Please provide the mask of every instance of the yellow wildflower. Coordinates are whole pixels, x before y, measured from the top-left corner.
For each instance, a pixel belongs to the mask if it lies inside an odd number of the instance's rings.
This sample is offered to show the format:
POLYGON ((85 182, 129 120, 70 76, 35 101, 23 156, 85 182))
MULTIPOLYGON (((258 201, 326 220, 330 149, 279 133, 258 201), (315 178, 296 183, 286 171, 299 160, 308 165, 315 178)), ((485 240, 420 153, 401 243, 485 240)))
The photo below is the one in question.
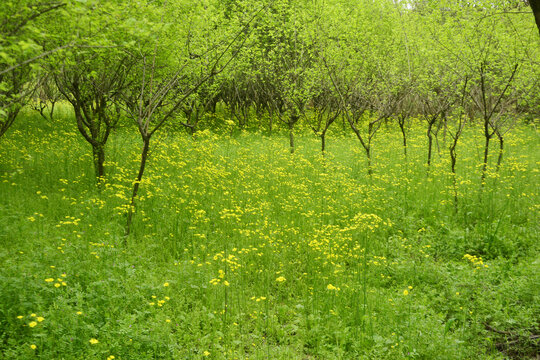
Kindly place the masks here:
POLYGON ((28 326, 32 328, 36 326, 37 326, 37 322, 33 321, 29 323, 28 326))
POLYGON ((281 276, 277 278, 276 279, 277 282, 282 282, 286 281, 286 278, 282 276, 281 276))
POLYGON ((91 345, 92 344, 93 345, 99 343, 99 341, 97 339, 93 338, 92 337, 89 341, 91 345))

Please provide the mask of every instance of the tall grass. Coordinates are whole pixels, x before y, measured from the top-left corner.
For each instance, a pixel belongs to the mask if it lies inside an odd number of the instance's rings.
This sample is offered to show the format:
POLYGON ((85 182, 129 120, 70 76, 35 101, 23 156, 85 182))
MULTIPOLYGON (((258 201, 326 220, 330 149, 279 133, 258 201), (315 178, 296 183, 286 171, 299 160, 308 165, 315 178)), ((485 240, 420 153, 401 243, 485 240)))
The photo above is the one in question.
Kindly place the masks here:
POLYGON ((328 139, 326 156, 321 155, 318 139, 308 133, 297 134, 297 151, 291 155, 285 134, 197 132, 193 137, 169 130, 154 143, 137 206, 133 231, 127 247, 121 246, 130 189, 136 174, 139 146, 137 134, 124 127, 112 135, 107 148, 107 182, 99 188, 94 183, 90 149, 75 130, 68 111, 48 125, 28 113, 0 142, 0 353, 7 358, 94 358, 98 359, 213 358, 299 358, 390 358, 459 359, 533 356, 539 347, 531 338, 539 328, 538 191, 539 140, 537 130, 522 125, 508 136, 505 161, 499 172, 490 167, 485 188, 481 188, 481 131, 470 126, 458 148, 457 180, 458 204, 456 213, 450 158, 442 136, 430 172, 426 171, 426 139, 419 124, 411 129, 407 160, 403 155, 398 129, 389 128, 379 134, 373 146, 373 175, 368 175, 366 160, 357 139, 337 131, 328 139))

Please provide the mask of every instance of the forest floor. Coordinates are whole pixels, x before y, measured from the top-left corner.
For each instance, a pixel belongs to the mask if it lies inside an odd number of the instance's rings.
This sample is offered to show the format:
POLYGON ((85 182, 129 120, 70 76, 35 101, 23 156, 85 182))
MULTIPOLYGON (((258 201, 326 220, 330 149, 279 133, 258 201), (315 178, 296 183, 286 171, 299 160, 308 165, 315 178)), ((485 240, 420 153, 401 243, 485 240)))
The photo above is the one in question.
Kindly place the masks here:
MULTIPOLYGON (((411 126, 407 158, 403 153, 399 129, 383 128, 373 142, 373 175, 368 175, 365 154, 352 134, 330 133, 325 156, 321 156, 319 139, 307 131, 297 134, 295 154, 290 153, 286 134, 197 132, 194 137, 165 129, 152 145, 147 171, 138 198, 132 233, 123 246, 126 211, 138 165, 141 144, 136 130, 125 128, 113 133, 107 146, 106 180, 98 187, 93 175, 91 150, 67 115, 50 124, 29 115, 19 120, 0 142, 0 359, 380 359, 473 359, 534 358, 539 352, 540 321, 539 192, 540 136, 534 127, 522 125, 508 133, 503 163, 498 171, 490 161, 485 186, 480 185, 483 138, 480 129, 469 127, 458 147, 457 175, 452 176, 446 140, 442 131, 430 170, 426 166, 426 137, 420 123, 411 126)), ((498 146, 493 144, 491 159, 496 161, 498 146)))

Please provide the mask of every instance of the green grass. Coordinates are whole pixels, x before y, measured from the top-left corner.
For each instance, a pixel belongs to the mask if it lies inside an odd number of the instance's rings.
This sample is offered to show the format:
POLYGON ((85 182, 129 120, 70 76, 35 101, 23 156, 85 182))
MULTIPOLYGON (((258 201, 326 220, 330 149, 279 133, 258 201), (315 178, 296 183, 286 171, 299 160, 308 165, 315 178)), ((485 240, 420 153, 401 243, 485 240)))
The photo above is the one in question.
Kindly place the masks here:
POLYGON ((498 173, 490 167, 485 187, 480 187, 482 140, 480 129, 468 128, 458 149, 457 178, 459 201, 456 213, 448 155, 442 134, 430 173, 426 172, 426 139, 420 124, 412 127, 408 157, 405 162, 396 128, 383 129, 374 142, 374 176, 367 175, 365 157, 356 138, 336 131, 328 137, 328 153, 321 157, 318 139, 307 132, 297 134, 295 154, 290 154, 285 133, 269 137, 260 133, 218 134, 205 130, 193 136, 166 130, 155 140, 137 204, 134 227, 127 246, 122 246, 126 207, 138 164, 141 144, 134 129, 123 128, 112 135, 107 148, 107 182, 100 189, 94 182, 90 148, 76 131, 68 110, 49 125, 27 113, 0 141, 0 357, 8 359, 106 359, 112 355, 117 359, 403 359, 492 359, 533 357, 539 350, 538 340, 540 315, 539 202, 539 134, 533 127, 519 126, 508 135, 504 164, 498 173))

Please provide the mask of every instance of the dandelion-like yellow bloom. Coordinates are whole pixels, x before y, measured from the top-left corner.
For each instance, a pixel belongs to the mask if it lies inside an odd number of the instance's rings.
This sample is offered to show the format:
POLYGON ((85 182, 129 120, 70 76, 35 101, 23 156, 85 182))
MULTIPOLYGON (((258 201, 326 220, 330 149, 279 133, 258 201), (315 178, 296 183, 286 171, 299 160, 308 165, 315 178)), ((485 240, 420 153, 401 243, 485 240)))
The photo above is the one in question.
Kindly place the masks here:
POLYGON ((97 339, 93 338, 92 337, 89 341, 91 345, 92 344, 93 345, 99 343, 99 341, 97 339))
POLYGON ((57 288, 61 286, 61 284, 60 283, 56 283, 53 285, 57 288))
POLYGON ((408 290, 404 290, 403 293, 404 296, 410 295, 409 294, 408 290))
POLYGON ((32 328, 36 326, 37 326, 37 322, 35 321, 33 321, 29 323, 28 326, 32 328))
POLYGON ((31 344, 30 347, 33 351, 34 350, 38 347, 34 344, 31 344))
POLYGON ((49 278, 45 279, 45 282, 52 282, 55 280, 52 278, 49 278))
POLYGON ((281 276, 277 278, 276 279, 277 282, 282 282, 286 281, 286 278, 282 276, 281 276))
POLYGON ((168 281, 167 283, 166 281, 163 285, 164 287, 168 287, 169 285, 168 281))
POLYGON ((38 317, 37 316, 37 321, 40 322, 44 321, 44 317, 40 317, 42 316, 38 317))
POLYGON ((24 317, 20 315, 16 317, 18 318, 16 319, 21 319, 24 317))
POLYGON ((204 350, 203 355, 206 357, 210 355, 210 352, 206 351, 205 352, 204 350))
POLYGON ((327 287, 328 290, 332 290, 339 291, 340 289, 331 284, 328 284, 327 287))

